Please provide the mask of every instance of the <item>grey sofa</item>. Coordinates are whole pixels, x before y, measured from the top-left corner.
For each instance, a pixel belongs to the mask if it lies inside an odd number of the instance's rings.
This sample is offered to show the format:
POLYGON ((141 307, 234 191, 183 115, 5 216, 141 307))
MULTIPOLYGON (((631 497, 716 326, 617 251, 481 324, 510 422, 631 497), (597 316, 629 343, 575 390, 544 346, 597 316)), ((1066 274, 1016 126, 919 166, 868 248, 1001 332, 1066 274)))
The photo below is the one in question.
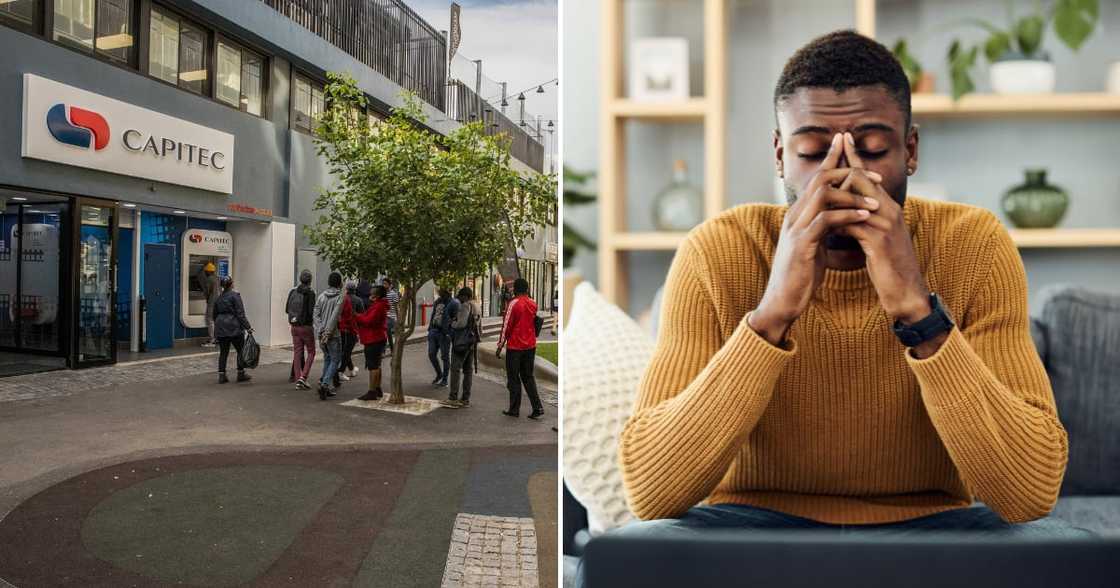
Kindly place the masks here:
MULTIPOLYGON (((1056 285, 1044 289, 1039 295, 1041 314, 1031 319, 1032 336, 1050 377, 1060 417, 1069 435, 1069 460, 1060 499, 1051 515, 1103 536, 1120 536, 1120 295, 1090 291, 1076 286, 1056 285)), ((577 561, 589 539, 586 510, 565 488, 563 498, 563 543, 565 586, 569 585, 577 561)))

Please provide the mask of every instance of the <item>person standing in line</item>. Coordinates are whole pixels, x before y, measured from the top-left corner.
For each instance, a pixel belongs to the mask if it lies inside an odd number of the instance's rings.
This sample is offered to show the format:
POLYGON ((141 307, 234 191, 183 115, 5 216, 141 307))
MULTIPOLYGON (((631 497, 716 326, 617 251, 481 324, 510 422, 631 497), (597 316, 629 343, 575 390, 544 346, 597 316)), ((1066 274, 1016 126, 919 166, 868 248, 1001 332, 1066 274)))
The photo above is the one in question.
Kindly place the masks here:
POLYGON ((392 352, 394 345, 395 330, 397 319, 397 312, 400 295, 389 276, 382 279, 382 285, 386 291, 385 298, 389 306, 386 325, 388 336, 387 342, 388 350, 392 352))
POLYGON ((219 279, 216 273, 216 267, 213 262, 207 262, 204 267, 202 273, 198 277, 199 283, 207 306, 205 315, 206 319, 206 326, 208 333, 208 340, 201 346, 208 347, 214 347, 217 343, 213 315, 214 305, 222 292, 219 283, 219 279))
POLYGON ((300 284, 289 292, 286 310, 293 343, 293 361, 290 381, 294 381, 298 389, 310 389, 307 381, 316 353, 316 348, 313 324, 313 314, 316 303, 316 294, 311 285, 313 275, 309 270, 303 269, 299 278, 300 284))
POLYGON ((340 368, 336 375, 336 384, 338 379, 348 380, 356 376, 358 372, 353 362, 352 357, 353 350, 358 341, 356 326, 354 319, 365 310, 366 305, 357 294, 357 282, 349 279, 346 283, 346 293, 343 299, 340 320, 340 330, 342 334, 342 352, 340 368))
POLYGON ((514 297, 507 307, 502 331, 497 346, 497 354, 500 358, 504 347, 508 347, 506 358, 507 385, 510 395, 510 405, 508 410, 502 413, 508 416, 518 417, 521 401, 521 389, 523 384, 533 409, 528 418, 536 420, 544 414, 543 406, 539 397, 534 376, 535 362, 537 303, 528 296, 529 285, 526 279, 519 278, 514 281, 513 291, 514 297))
POLYGON ((337 272, 332 272, 328 279, 328 287, 319 296, 316 302, 313 319, 316 339, 324 351, 325 356, 323 372, 319 383, 318 392, 321 400, 325 400, 329 397, 336 395, 333 387, 335 374, 339 368, 341 361, 341 340, 339 328, 339 321, 343 296, 340 289, 342 285, 342 276, 337 272))
POLYGON ((371 293, 373 285, 370 281, 364 278, 360 278, 357 283, 356 294, 362 301, 362 309, 368 309, 371 299, 371 293))
POLYGON ((219 346, 218 383, 223 384, 229 381, 226 375, 227 362, 231 344, 236 351, 237 382, 248 382, 251 378, 245 371, 243 356, 243 348, 246 332, 253 333, 252 328, 245 314, 243 302, 240 293, 233 290, 233 278, 225 275, 220 281, 222 292, 214 303, 211 317, 215 326, 214 330, 219 346))
POLYGON ((355 317, 358 336, 362 344, 366 368, 369 374, 369 381, 367 393, 357 399, 365 401, 378 400, 384 396, 381 387, 381 364, 388 338, 387 329, 387 317, 389 305, 385 297, 386 291, 383 286, 374 286, 371 291, 370 303, 365 311, 355 317))
POLYGON ((439 288, 438 296, 433 305, 433 313, 428 328, 428 356, 437 375, 431 384, 441 387, 448 385, 448 377, 450 370, 450 325, 453 320, 458 309, 459 302, 451 297, 450 292, 444 288, 439 288))
POLYGON ((481 330, 480 325, 482 313, 480 305, 473 300, 473 291, 468 287, 464 287, 459 290, 457 297, 460 305, 455 318, 450 325, 451 349, 449 405, 462 408, 469 407, 474 369, 477 365, 477 345, 481 338, 481 330), (460 396, 460 379, 463 384, 460 396))

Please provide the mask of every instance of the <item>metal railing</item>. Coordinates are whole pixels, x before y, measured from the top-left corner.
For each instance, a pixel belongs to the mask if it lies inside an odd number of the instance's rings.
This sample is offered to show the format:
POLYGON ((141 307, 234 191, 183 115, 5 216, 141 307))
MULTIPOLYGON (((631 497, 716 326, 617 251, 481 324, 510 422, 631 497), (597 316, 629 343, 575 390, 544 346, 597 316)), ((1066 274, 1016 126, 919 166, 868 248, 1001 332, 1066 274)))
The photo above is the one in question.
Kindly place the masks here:
POLYGON ((487 136, 505 133, 509 138, 511 155, 538 172, 543 171, 544 163, 544 149, 541 143, 534 139, 523 127, 508 118, 459 80, 452 80, 448 85, 446 114, 451 118, 461 123, 466 123, 480 120, 484 122, 487 136))
POLYGON ((423 100, 443 112, 446 105, 446 39, 400 0, 260 0, 266 4, 388 78, 403 88, 413 91, 423 100))

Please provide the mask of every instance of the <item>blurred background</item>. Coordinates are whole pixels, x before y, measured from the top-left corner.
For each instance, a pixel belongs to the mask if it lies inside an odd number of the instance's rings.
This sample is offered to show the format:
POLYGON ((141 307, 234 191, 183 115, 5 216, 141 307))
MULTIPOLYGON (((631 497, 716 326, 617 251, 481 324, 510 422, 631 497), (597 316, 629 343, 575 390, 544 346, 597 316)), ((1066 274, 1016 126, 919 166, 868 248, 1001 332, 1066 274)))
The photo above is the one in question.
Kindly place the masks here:
POLYGON ((635 318, 647 313, 687 227, 726 208, 748 202, 774 202, 776 189, 771 140, 774 123, 772 91, 782 66, 797 48, 820 34, 851 27, 895 49, 914 78, 914 121, 921 126, 919 170, 910 180, 910 194, 972 204, 992 210, 1011 229, 1027 268, 1032 310, 1037 311, 1037 292, 1046 285, 1060 282, 1120 293, 1120 171, 1117 154, 1120 121, 1120 0, 1102 0, 1096 12, 1053 12, 1068 3, 1042 2, 1039 16, 1031 0, 566 0, 562 14, 564 161, 567 169, 565 220, 566 284, 586 279, 635 318), (955 68, 947 57, 955 40, 960 45, 955 68), (954 102, 953 91, 963 92, 969 79, 974 87, 954 102), (1083 37, 1074 50, 1063 37, 1083 37), (596 245, 591 250, 573 233, 596 245), (1007 30, 1006 48, 998 32, 1007 30))

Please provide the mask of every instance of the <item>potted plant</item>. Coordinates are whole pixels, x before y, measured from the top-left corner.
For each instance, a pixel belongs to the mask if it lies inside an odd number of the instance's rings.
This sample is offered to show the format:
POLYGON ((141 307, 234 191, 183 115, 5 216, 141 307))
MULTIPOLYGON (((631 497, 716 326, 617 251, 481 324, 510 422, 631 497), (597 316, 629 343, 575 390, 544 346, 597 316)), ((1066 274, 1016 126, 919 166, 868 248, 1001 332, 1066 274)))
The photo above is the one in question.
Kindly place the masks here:
POLYGON ((892 52, 901 65, 910 85, 911 93, 932 93, 934 89, 934 78, 932 72, 925 71, 915 57, 910 53, 906 40, 901 38, 892 47, 892 52))
MULTIPOLYGON (((566 219, 563 225, 563 244, 564 290, 562 316, 565 323, 567 318, 572 294, 576 286, 582 281, 582 276, 576 271, 569 268, 575 256, 581 249, 594 250, 597 246, 579 231, 568 224, 566 219)), ((564 166, 563 170, 564 182, 563 200, 565 207, 587 205, 596 202, 596 195, 582 190, 594 173, 581 173, 564 166)))
MULTIPOLYGON (((1014 16, 1012 0, 1007 0, 1009 29, 1002 29, 982 19, 968 19, 962 23, 980 27, 989 33, 983 44, 984 55, 991 64, 990 75, 993 91, 1002 94, 1038 93, 1052 92, 1055 84, 1055 70, 1048 53, 1042 49, 1043 35, 1051 22, 1059 39, 1073 51, 1077 51, 1094 30, 1099 19, 1099 0, 1057 0, 1045 11, 1040 0, 1036 0, 1033 12, 1018 18, 1014 16)), ((975 89, 970 73, 975 63, 979 45, 967 49, 957 38, 951 45, 947 56, 954 100, 975 89)))

